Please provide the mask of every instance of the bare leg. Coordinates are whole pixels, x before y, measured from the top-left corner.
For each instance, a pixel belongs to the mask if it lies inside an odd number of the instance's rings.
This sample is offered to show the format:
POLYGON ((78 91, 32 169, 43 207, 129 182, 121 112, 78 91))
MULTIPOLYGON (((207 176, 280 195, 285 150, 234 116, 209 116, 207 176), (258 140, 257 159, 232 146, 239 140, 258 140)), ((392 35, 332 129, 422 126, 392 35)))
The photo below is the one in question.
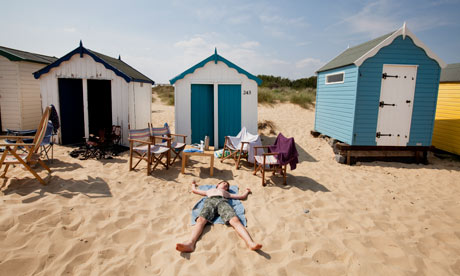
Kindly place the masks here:
POLYGON ((258 250, 262 248, 262 245, 254 242, 250 236, 246 229, 242 224, 237 216, 236 216, 231 219, 230 220, 229 222, 239 235, 245 242, 250 249, 253 250, 258 250))
POLYGON ((207 223, 206 219, 202 217, 198 217, 196 221, 196 223, 193 227, 191 236, 190 240, 187 241, 183 243, 177 243, 176 246, 176 250, 180 251, 181 252, 193 252, 195 248, 195 245, 197 240, 200 236, 204 228, 207 223))

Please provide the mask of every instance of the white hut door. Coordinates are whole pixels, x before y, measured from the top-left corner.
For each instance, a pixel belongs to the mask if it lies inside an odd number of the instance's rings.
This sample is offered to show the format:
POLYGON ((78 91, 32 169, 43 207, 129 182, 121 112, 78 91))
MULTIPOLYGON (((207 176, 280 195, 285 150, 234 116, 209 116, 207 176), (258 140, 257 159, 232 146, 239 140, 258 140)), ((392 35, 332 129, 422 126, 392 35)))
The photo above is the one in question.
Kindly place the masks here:
POLYGON ((409 65, 388 65, 384 64, 383 68, 377 127, 376 140, 376 144, 380 146, 406 146, 409 140, 411 122, 417 70, 417 66, 409 65))

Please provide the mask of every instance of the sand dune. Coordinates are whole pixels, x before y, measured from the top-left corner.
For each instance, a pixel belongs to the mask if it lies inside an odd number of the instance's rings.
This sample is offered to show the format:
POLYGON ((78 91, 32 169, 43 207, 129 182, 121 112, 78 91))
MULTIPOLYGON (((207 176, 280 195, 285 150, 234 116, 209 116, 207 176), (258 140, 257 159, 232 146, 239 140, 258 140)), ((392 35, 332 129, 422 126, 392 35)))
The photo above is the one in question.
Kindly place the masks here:
MULTIPOLYGON (((127 152, 110 160, 79 160, 68 156, 71 148, 55 145, 55 161, 49 165, 53 172, 48 186, 43 187, 27 172, 18 167, 11 169, 3 183, 0 198, 0 275, 460 275, 460 162, 429 156, 429 165, 376 162, 347 166, 336 163, 331 148, 326 141, 308 135, 314 124, 314 110, 306 110, 292 104, 280 104, 275 107, 259 106, 259 121, 270 120, 276 124, 276 132, 295 137, 301 161, 296 170, 288 172, 288 185, 283 187, 281 178, 274 177, 265 188, 261 186, 261 177, 252 175, 252 168, 245 163, 240 170, 235 170, 232 161, 216 162, 214 177, 210 177, 206 159, 195 158, 191 160, 185 174, 180 174, 180 162, 168 170, 157 170, 148 177, 143 166, 140 171, 129 172, 127 152), (175 243, 188 239, 190 232, 190 209, 201 197, 190 193, 190 181, 197 179, 200 184, 214 184, 223 178, 243 189, 250 187, 254 193, 244 202, 249 231, 254 240, 263 244, 263 251, 251 252, 231 228, 223 225, 207 226, 193 254, 181 254, 175 250, 175 243)), ((152 118, 157 126, 166 121, 174 128, 174 109, 156 101, 153 108, 152 118)), ((274 140, 275 135, 265 132, 263 136, 264 144, 274 140)))

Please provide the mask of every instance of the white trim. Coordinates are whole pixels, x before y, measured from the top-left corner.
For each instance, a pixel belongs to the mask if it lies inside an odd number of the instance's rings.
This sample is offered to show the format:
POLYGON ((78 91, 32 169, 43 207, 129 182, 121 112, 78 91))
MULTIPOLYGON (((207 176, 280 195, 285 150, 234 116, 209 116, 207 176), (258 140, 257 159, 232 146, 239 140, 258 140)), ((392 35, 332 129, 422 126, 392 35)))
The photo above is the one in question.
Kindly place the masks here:
POLYGON ((326 85, 337 84, 344 83, 345 77, 345 71, 340 71, 342 72, 336 72, 328 74, 325 75, 325 83, 326 85), (342 81, 333 82, 329 82, 327 81, 328 77, 328 76, 335 75, 340 75, 338 74, 343 74, 343 78, 342 81))
POLYGON ((376 55, 380 49, 391 44, 398 36, 403 35, 403 39, 408 35, 413 41, 415 45, 421 48, 426 52, 427 56, 433 59, 438 62, 439 66, 442 68, 446 68, 446 63, 441 59, 434 53, 422 42, 406 27, 406 23, 403 26, 376 46, 355 61, 354 64, 359 67, 367 59, 376 55))

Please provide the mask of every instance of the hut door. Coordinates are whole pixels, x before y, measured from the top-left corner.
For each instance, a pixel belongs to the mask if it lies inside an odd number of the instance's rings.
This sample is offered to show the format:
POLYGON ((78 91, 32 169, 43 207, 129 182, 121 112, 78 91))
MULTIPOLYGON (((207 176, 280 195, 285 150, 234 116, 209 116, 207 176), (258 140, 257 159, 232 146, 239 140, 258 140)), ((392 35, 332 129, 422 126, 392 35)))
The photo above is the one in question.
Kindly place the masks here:
POLYGON ((59 103, 61 126, 61 141, 63 145, 70 144, 74 144, 84 142, 85 131, 84 127, 83 86, 82 79, 67 79, 59 78, 58 83, 59 103))
POLYGON ((214 145, 214 86, 206 84, 191 84, 191 139, 192 143, 200 143, 200 139, 204 141, 205 136, 210 136, 210 145, 214 145))
POLYGON ((112 113, 111 90, 111 80, 87 80, 88 98, 88 117, 89 133, 98 136, 101 130, 111 130, 112 124, 112 113))
POLYGON ((417 71, 417 66, 407 65, 384 65, 383 68, 377 127, 376 140, 376 145, 389 146, 406 146, 409 140, 415 87, 417 71))
POLYGON ((218 85, 218 143, 219 147, 223 147, 225 140, 225 136, 236 136, 240 132, 241 128, 241 85, 232 85, 218 85))

